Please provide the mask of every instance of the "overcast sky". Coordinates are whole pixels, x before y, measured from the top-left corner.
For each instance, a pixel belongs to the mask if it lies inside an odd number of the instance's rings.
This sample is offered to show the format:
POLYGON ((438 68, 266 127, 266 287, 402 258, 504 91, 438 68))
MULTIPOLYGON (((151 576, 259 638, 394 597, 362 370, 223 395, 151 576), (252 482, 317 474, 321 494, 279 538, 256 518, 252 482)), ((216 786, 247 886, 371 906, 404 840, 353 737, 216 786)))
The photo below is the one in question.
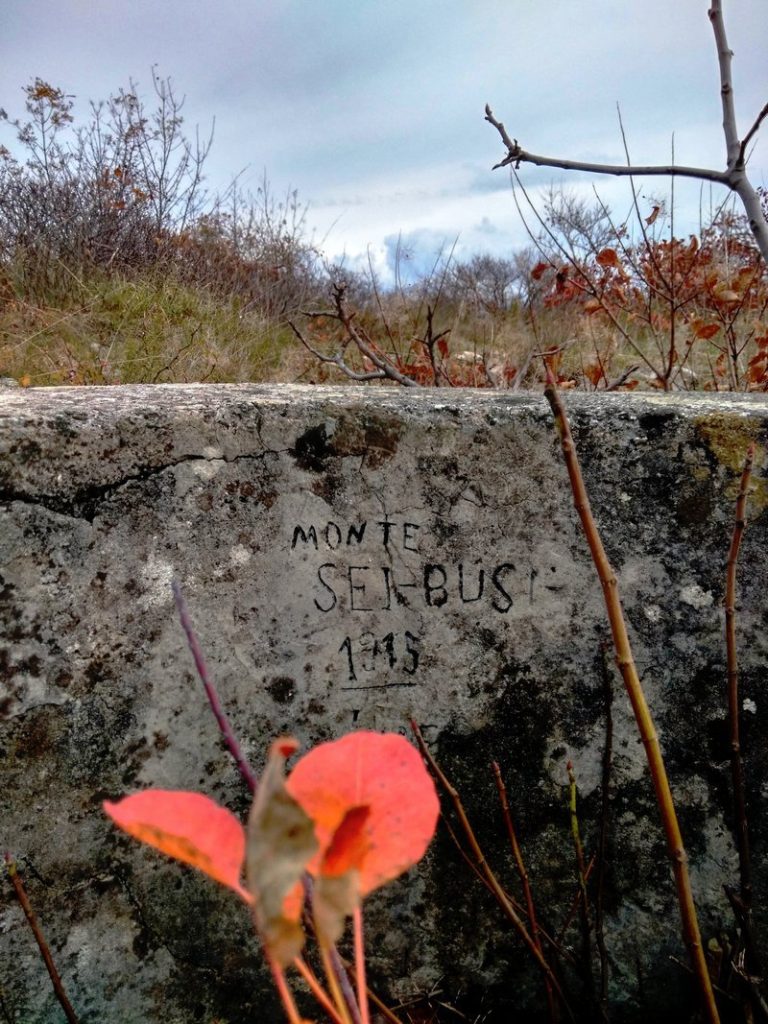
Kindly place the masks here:
MULTIPOLYGON (((242 184, 255 189, 265 172, 277 193, 294 186, 309 207, 308 221, 329 254, 359 260, 369 251, 379 268, 391 262, 398 235, 420 261, 457 237, 459 255, 484 250, 503 256, 527 241, 514 208, 507 171, 490 169, 504 154, 499 138, 482 117, 486 101, 528 151, 583 160, 624 162, 615 104, 620 104, 633 159, 647 163, 668 163, 673 133, 677 162, 723 168, 724 158, 717 60, 704 0, 219 0, 1 0, 0 103, 12 117, 22 112, 21 86, 38 76, 74 95, 79 111, 134 79, 149 99, 153 64, 185 96, 187 126, 216 124, 214 146, 207 166, 209 186, 221 190, 243 168, 242 184)), ((732 50, 739 129, 743 135, 768 97, 768 1, 723 0, 732 50)), ((534 192, 561 181, 591 196, 592 180, 527 167, 521 177, 534 192)), ((700 199, 698 186, 678 189, 678 228, 695 231, 700 199)), ((621 218, 630 208, 626 183, 604 177, 597 182, 602 196, 621 218)), ((753 183, 768 185, 768 123, 755 149, 750 167, 753 183)), ((641 182, 642 194, 668 193, 668 179, 641 182)))

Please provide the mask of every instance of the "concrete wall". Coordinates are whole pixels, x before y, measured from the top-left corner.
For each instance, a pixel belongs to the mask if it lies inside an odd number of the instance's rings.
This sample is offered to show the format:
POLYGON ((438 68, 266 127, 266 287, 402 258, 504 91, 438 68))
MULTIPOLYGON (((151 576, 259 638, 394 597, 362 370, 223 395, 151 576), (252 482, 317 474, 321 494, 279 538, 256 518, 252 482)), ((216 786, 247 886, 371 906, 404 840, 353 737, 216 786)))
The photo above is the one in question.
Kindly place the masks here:
MULTIPOLYGON (((404 731, 413 716, 466 797, 481 835, 515 892, 489 764, 501 763, 544 918, 557 930, 576 891, 566 800, 566 761, 573 760, 579 785, 581 825, 588 858, 598 846, 607 717, 613 726, 604 910, 615 1020, 678 1019, 689 993, 687 975, 668 958, 684 958, 664 844, 631 713, 613 665, 605 672, 601 646, 607 634, 599 586, 577 523, 549 409, 541 396, 475 392, 260 386, 159 386, 15 391, 0 394, 0 845, 19 857, 68 989, 84 1023, 278 1020, 245 913, 225 891, 117 834, 100 811, 101 800, 149 786, 202 790, 244 814, 248 800, 201 693, 172 603, 170 580, 180 581, 222 698, 257 768, 272 737, 289 731, 306 745, 357 728, 404 731)), ((766 439, 768 405, 756 396, 567 396, 593 505, 620 582, 639 664, 673 777, 706 939, 732 927, 722 884, 738 882, 730 809, 722 607, 725 568, 739 468, 749 439, 766 439)), ((369 928, 371 967, 402 998, 439 984, 446 1000, 472 1015, 542 1006, 541 985, 488 898, 442 837, 420 869, 371 900, 369 928)), ((759 454, 741 565, 739 621, 747 767, 759 908, 765 891, 768 736, 766 658, 766 486, 759 454)), ((42 965, 7 882, 0 909, 0 986, 11 1020, 32 1024, 60 1020, 42 965)))

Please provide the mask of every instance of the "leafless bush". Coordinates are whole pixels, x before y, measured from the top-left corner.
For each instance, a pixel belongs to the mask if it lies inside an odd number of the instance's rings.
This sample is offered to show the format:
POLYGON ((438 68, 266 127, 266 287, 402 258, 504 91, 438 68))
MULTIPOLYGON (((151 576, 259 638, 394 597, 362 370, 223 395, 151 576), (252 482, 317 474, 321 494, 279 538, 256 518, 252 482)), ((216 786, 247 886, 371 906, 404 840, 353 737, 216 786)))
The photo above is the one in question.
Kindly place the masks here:
POLYGON ((164 274, 174 273, 187 284, 205 287, 221 297, 236 300, 244 313, 254 308, 270 318, 297 307, 307 296, 317 279, 315 250, 304 239, 306 211, 293 191, 276 200, 265 178, 255 194, 244 194, 236 180, 223 196, 207 193, 203 170, 213 142, 213 133, 187 132, 182 113, 185 100, 177 95, 170 80, 152 72, 153 104, 147 105, 133 81, 103 102, 91 103, 85 124, 75 122, 73 98, 39 78, 24 88, 26 117, 10 119, 4 110, 0 115, 15 131, 14 148, 0 147, 0 263, 16 292, 29 300, 44 302, 70 285, 72 274, 94 268, 114 272, 144 272, 161 265, 164 274))

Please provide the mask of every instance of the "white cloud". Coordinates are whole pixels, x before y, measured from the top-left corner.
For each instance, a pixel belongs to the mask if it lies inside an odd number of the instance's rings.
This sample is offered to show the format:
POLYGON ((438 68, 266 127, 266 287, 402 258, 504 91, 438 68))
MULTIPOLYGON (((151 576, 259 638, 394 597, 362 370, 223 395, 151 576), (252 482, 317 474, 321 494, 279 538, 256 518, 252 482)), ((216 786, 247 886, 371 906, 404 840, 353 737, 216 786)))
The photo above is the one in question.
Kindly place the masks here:
MULTIPOLYGON (((704 0, 582 0, 575 9, 572 0, 473 0, 390 0, 386 3, 290 0, 243 4, 240 0, 133 0, 74 0, 64 7, 52 0, 5 0, 0 75, 0 106, 17 113, 22 85, 37 74, 78 95, 81 110, 87 98, 102 98, 134 76, 147 92, 154 63, 187 95, 186 117, 205 125, 216 116, 216 139, 208 170, 211 186, 222 189, 245 166, 244 182, 257 185, 265 167, 277 194, 292 185, 311 206, 309 219, 334 255, 365 262, 369 245, 378 265, 386 266, 387 239, 399 234, 458 240, 462 253, 481 247, 502 253, 526 242, 504 172, 489 169, 504 153, 498 137, 481 115, 486 101, 528 150, 580 159, 623 161, 615 107, 619 101, 634 159, 666 163, 673 133, 679 162, 722 166, 724 154, 716 57, 704 0)), ((742 132, 768 98, 764 43, 768 35, 768 6, 764 0, 743 0, 725 7, 742 132)), ((569 181, 579 192, 592 189, 587 179, 526 167, 521 174, 534 195, 551 181, 569 181)), ((678 185, 679 225, 694 225, 698 215, 698 188, 678 185)), ((629 206, 625 182, 602 178, 599 193, 622 215, 629 206)), ((768 127, 752 156, 755 184, 768 184, 768 127)), ((639 183, 642 189, 668 189, 667 181, 639 183)))

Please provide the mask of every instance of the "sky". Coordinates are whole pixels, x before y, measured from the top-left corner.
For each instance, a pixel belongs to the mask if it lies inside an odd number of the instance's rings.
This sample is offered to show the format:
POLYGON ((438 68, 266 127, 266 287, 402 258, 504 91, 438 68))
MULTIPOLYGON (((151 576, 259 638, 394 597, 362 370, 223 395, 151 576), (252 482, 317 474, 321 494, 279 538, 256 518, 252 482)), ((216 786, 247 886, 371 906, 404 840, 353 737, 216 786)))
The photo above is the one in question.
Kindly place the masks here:
MULTIPOLYGON (((717 59, 705 0, 383 0, 3 0, 0 17, 0 104, 12 117, 22 115, 22 87, 37 76, 75 96, 75 113, 133 81, 150 100, 152 67, 185 97, 186 126, 207 131, 215 119, 214 143, 206 167, 208 187, 222 192, 238 173, 241 186, 254 191, 266 176, 276 196, 294 188, 307 208, 307 230, 330 257, 363 267, 368 260, 384 275, 392 271, 397 250, 419 270, 452 245, 460 259, 480 251, 506 257, 529 242, 513 201, 509 171, 491 169, 505 154, 499 137, 482 116, 486 102, 524 149, 544 155, 603 162, 625 162, 616 110, 619 105, 633 162, 667 164, 673 142, 677 163, 723 169, 725 159, 717 59)), ((768 3, 764 0, 722 0, 733 65, 737 115, 742 136, 768 99, 768 3)), ((554 184, 593 201, 594 187, 619 220, 627 216, 631 203, 626 181, 523 166, 520 178, 536 201, 554 184)), ((675 200, 676 234, 697 231, 700 215, 724 198, 723 191, 677 181, 675 200)), ((768 185, 768 121, 750 159, 750 174, 754 185, 768 185)), ((669 178, 637 182, 649 213, 655 195, 669 196, 669 178)), ((11 143, 8 124, 0 142, 11 143)))

